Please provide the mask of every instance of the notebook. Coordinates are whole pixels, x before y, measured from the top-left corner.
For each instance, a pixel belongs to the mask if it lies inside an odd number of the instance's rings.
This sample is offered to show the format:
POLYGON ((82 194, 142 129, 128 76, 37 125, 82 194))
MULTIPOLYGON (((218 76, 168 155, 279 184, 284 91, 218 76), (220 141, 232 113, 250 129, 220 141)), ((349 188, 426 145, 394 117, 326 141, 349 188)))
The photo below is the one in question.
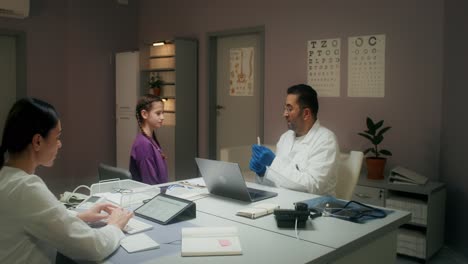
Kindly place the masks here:
POLYGON ((255 202, 277 196, 277 193, 247 187, 245 181, 238 164, 229 162, 199 158, 195 158, 198 167, 201 174, 210 193, 215 195, 227 197, 238 200, 249 202, 255 202))
POLYGON ((241 210, 237 211, 236 215, 245 217, 253 219, 255 219, 265 215, 272 214, 275 209, 279 209, 279 205, 275 204, 263 203, 259 204, 258 204, 251 207, 241 209, 241 210))
POLYGON ((242 251, 238 235, 238 231, 236 227, 193 227, 189 228, 182 228, 182 235, 181 256, 208 256, 231 255, 241 255, 242 251))
POLYGON ((121 246, 129 253, 139 252, 142 251, 159 248, 160 246, 157 242, 152 239, 147 235, 143 233, 139 233, 141 234, 131 235, 124 238, 120 241, 121 246))

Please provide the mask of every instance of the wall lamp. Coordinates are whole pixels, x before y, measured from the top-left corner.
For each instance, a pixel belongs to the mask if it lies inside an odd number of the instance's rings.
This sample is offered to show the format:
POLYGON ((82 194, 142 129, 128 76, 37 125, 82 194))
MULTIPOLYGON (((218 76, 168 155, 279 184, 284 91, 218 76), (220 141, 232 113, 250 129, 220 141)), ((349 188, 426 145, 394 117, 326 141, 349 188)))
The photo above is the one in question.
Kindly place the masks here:
POLYGON ((157 41, 159 42, 155 42, 151 45, 154 46, 162 46, 166 44, 166 42, 164 41, 157 41))

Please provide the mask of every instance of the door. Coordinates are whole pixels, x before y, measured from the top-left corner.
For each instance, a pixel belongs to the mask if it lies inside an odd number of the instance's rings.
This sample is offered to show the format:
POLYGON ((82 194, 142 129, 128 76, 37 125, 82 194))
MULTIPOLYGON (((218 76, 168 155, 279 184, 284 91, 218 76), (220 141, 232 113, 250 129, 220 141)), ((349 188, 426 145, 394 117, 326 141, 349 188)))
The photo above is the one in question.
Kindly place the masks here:
POLYGON ((138 99, 139 85, 140 76, 139 73, 139 52, 122 52, 116 54, 116 122, 116 166, 125 169, 129 169, 130 155, 132 144, 138 132, 137 123, 135 113, 136 104, 138 99))
POLYGON ((16 44, 16 38, 11 36, 4 36, 0 35, 0 99, 0 140, 3 134, 3 130, 7 115, 9 110, 13 104, 16 100, 17 95, 16 88, 16 44))
POLYGON ((220 148, 255 144, 257 141, 257 136, 263 138, 263 55, 263 32, 252 32, 252 33, 218 36, 216 40, 216 83, 216 101, 215 105, 216 117, 216 159, 219 159, 219 152, 220 148))

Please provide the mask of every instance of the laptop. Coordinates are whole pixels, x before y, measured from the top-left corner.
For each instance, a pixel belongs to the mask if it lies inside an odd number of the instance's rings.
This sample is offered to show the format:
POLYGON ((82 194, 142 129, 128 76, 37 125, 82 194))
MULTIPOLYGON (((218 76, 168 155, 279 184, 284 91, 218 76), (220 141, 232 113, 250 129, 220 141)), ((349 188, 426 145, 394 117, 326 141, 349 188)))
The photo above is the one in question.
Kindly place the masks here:
POLYGON ((277 193, 247 187, 245 181, 238 164, 229 162, 199 158, 195 158, 196 163, 210 193, 215 195, 227 197, 241 201, 254 202, 277 196, 277 193))

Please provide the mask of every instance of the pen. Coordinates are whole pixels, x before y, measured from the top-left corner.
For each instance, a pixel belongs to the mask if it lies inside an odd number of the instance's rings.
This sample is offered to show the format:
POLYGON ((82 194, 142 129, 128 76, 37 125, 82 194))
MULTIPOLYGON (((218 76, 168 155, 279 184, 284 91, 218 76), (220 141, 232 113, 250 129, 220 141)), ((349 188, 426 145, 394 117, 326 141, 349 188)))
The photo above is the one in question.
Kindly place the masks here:
POLYGON ((258 135, 257 140, 257 144, 260 145, 261 145, 260 137, 258 135))

